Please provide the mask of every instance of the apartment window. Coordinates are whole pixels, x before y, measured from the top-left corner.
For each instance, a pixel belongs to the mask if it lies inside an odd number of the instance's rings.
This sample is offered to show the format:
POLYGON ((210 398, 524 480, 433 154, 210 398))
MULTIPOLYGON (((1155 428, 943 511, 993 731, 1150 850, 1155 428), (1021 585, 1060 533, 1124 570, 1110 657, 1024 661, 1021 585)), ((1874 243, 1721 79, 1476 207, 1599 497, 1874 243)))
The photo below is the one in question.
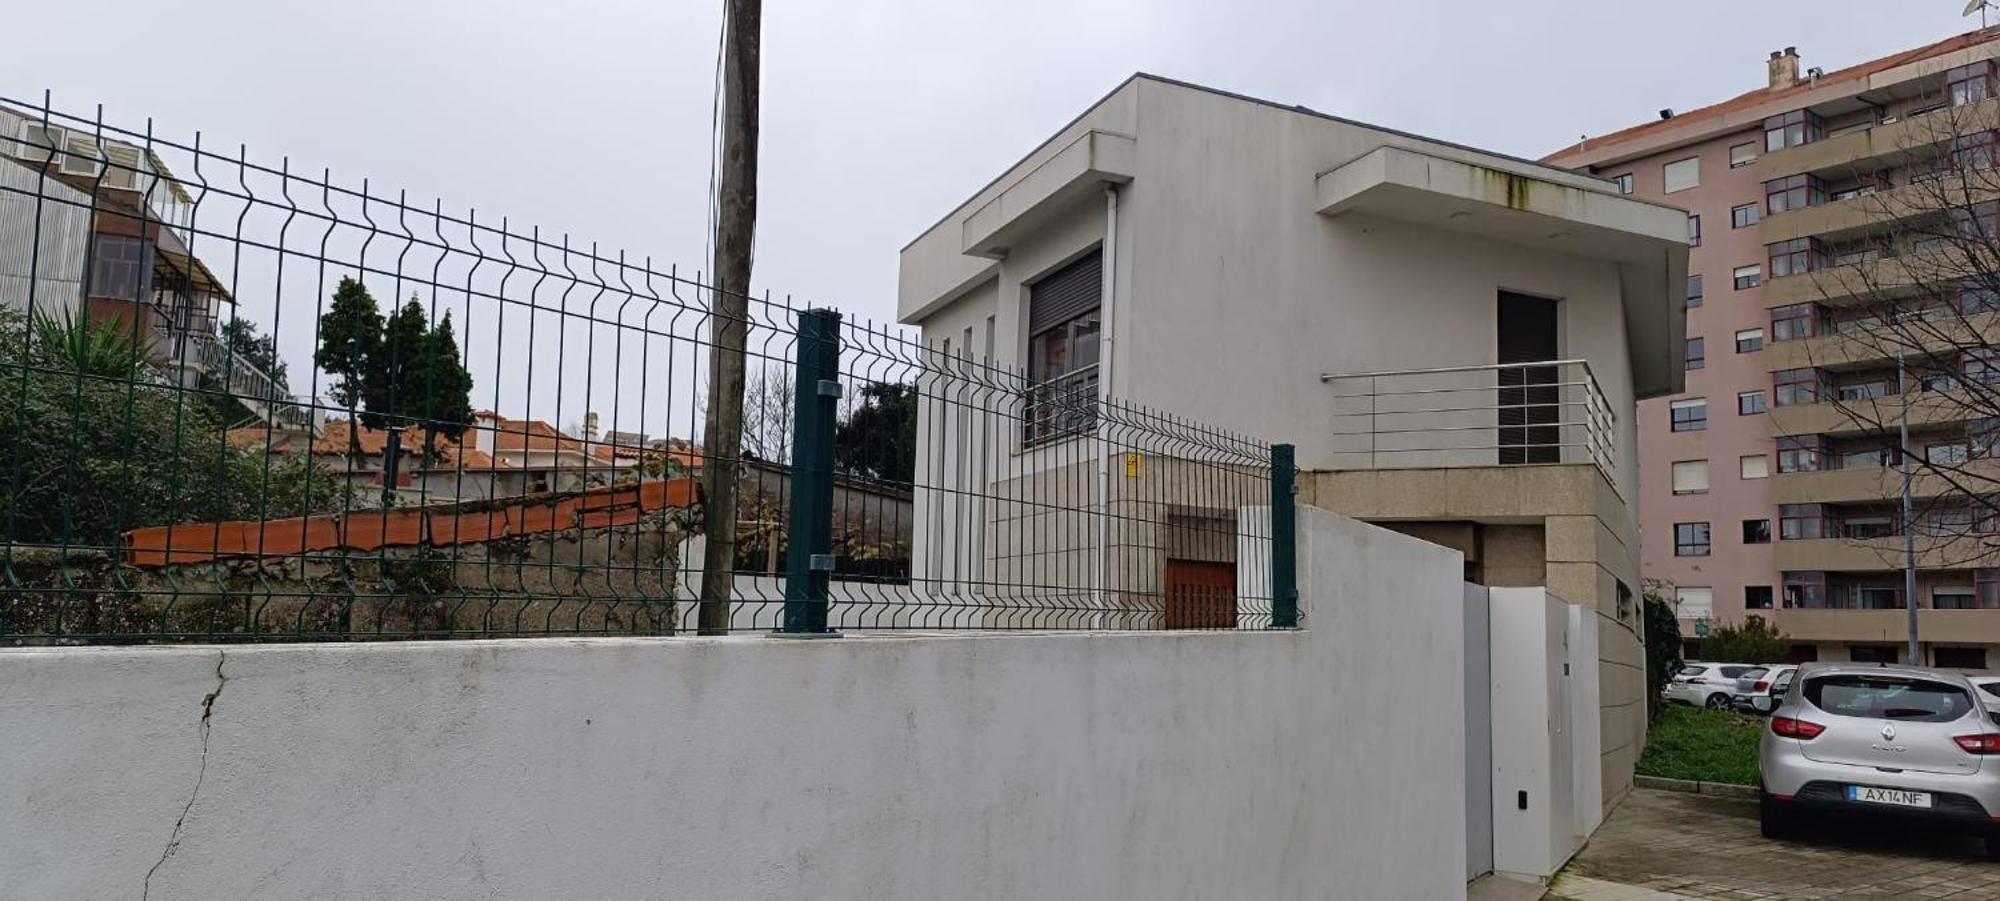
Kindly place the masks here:
POLYGON ((1924 455, 1927 463, 1938 466, 1953 466, 1965 464, 1969 458, 1969 450, 1967 444, 1960 442, 1927 444, 1924 449, 1924 455))
POLYGON ((1786 540, 1811 540, 1829 537, 1833 532, 1822 504, 1791 504, 1779 506, 1780 537, 1786 540))
POLYGON ((2000 381, 2000 348, 1990 347, 1980 347, 1966 350, 1962 353, 1961 374, 1966 381, 1979 384, 1991 384, 2000 381))
POLYGON ((1800 238, 1767 245, 1767 253, 1770 277, 1775 278, 1802 274, 1824 267, 1824 250, 1812 238, 1800 238))
POLYGON ((1821 371, 1814 369, 1793 369, 1773 372, 1773 405, 1779 407, 1814 404, 1825 400, 1827 393, 1821 371))
POLYGON ((1826 576, 1825 572, 1809 571, 1786 572, 1782 573, 1784 604, 1786 608, 1824 608, 1826 604, 1826 576))
POLYGON ((1687 280, 1686 307, 1691 308, 1702 306, 1704 294, 1703 279, 1701 275, 1690 275, 1687 280))
POLYGON ((1817 179, 1807 174, 1802 174, 1765 182, 1766 198, 1766 213, 1774 215, 1793 210, 1803 209, 1823 201, 1821 185, 1817 179))
POLYGON ((1992 60, 1988 60, 1948 70, 1946 75, 1947 93, 1950 105, 1954 107, 1981 101, 1994 96, 1994 66, 1992 60))
POLYGON ((1705 619, 1713 617, 1713 593, 1711 587, 1689 587, 1676 588, 1676 611, 1679 618, 1692 619, 1705 619))
POLYGON ((1836 393, 1839 400, 1843 401, 1856 402, 1876 399, 1886 396, 1889 392, 1886 382, 1877 381, 1851 384, 1839 387, 1836 393))
POLYGON ((1819 118, 1806 110, 1798 110, 1765 119, 1765 152, 1773 152, 1789 147, 1802 145, 1821 139, 1821 123, 1819 118))
POLYGON ((1753 203, 1731 207, 1731 228, 1738 229, 1753 226, 1759 221, 1759 206, 1753 203))
POLYGON ((1688 218, 1688 228, 1689 242, 1690 246, 1700 246, 1701 242, 1701 217, 1698 215, 1690 215, 1688 218))
POLYGON ((1896 664, 1900 662, 1900 647, 1893 645, 1849 645, 1848 649, 1850 662, 1859 663, 1896 664))
POLYGON ((1674 524, 1675 540, 1675 556, 1708 556, 1711 550, 1710 537, 1710 524, 1705 522, 1674 524))
POLYGON ((1961 586, 1934 586, 1931 593, 1931 606, 1936 609, 1979 609, 1975 587, 1970 585, 1961 586))
POLYGON ((1733 271, 1733 285, 1736 290, 1744 290, 1757 287, 1761 284, 1762 278, 1761 266, 1756 265, 1736 267, 1733 271))
POLYGON ((59 127, 45 125, 40 121, 24 120, 20 123, 19 141, 15 155, 26 162, 45 163, 59 156, 65 140, 64 130, 59 127))
POLYGON ((102 183, 107 187, 138 191, 142 173, 142 155, 138 148, 120 144, 113 144, 106 147, 107 164, 102 183))
POLYGON ((1742 540, 1744 544, 1763 544, 1768 543, 1772 540, 1771 519, 1750 519, 1742 521, 1742 540))
POLYGON ((1966 280, 1959 285, 1955 298, 1956 309, 1962 315, 1970 315, 1980 313, 2000 312, 2000 290, 1981 284, 1974 280, 1966 280))
POLYGON ((1769 455, 1757 454, 1759 455, 1746 455, 1739 458, 1739 477, 1744 480, 1764 479, 1769 477, 1769 455))
POLYGON ((2000 609, 2000 569, 1992 568, 1975 569, 1975 601, 1980 609, 2000 609))
POLYGON ((1634 175, 1630 173, 1615 176, 1611 179, 1616 186, 1619 193, 1627 195, 1634 193, 1635 189, 1635 184, 1634 175))
POLYGON ((1982 671, 1987 669, 1987 658, 1986 649, 1979 647, 1932 647, 1932 666, 1938 668, 1982 671))
POLYGON ((1771 309, 1771 340, 1775 342, 1809 338, 1818 335, 1820 318, 1817 305, 1806 303, 1783 306, 1771 309))
POLYGON ((69 132, 59 170, 64 174, 94 177, 98 176, 101 166, 101 161, 96 140, 92 135, 76 132, 69 132))
POLYGON ((2000 210, 2000 206, 1992 202, 1988 202, 1952 210, 1953 221, 1959 236, 1969 241, 1992 240, 1996 235, 2000 235, 2000 229, 1996 229, 1996 210, 2000 210))
POLYGON ((1736 331, 1735 336, 1736 353, 1749 353, 1761 351, 1764 345, 1764 332, 1762 328, 1750 328, 1736 331))
POLYGON ((1709 486, 1708 461, 1704 460, 1674 462, 1671 467, 1672 485, 1672 492, 1677 495, 1700 494, 1707 493, 1709 486))
POLYGON ((1950 167, 1963 171, 1985 170, 1993 168, 1995 160, 1995 137, 1994 132, 1989 131, 1959 137, 1954 141, 1949 163, 1950 167))
POLYGON ((138 301, 150 295, 151 247, 142 239, 98 233, 95 237, 92 253, 92 278, 88 293, 92 297, 138 301))
POLYGON ((1663 168, 1663 191, 1669 194, 1691 189, 1698 186, 1700 182, 1699 165, 1699 157, 1691 157, 1666 163, 1663 168))
POLYGON ((1803 436, 1799 437, 1783 437, 1776 440, 1780 473, 1811 472, 1823 471, 1827 454, 1824 439, 1819 436, 1803 436))
POLYGON ((1854 590, 1854 605, 1855 609, 1880 610, 1903 609, 1901 588, 1887 587, 1857 586, 1854 590))
POLYGON ((1696 338, 1686 339, 1684 355, 1684 368, 1690 371, 1705 368, 1705 338, 1696 338))
POLYGON ((1096 425, 1102 256, 1095 251, 1035 283, 1030 289, 1029 312, 1029 363, 1032 382, 1026 412, 1026 438, 1032 442, 1086 432, 1096 425))
POLYGON ((1738 415, 1755 415, 1765 413, 1767 409, 1766 404, 1765 394, 1761 389, 1745 392, 1738 392, 1738 415))
POLYGON ((1731 146, 1729 150, 1730 168, 1739 168, 1753 164, 1758 160, 1758 151, 1756 142, 1748 142, 1731 146))
POLYGON ((1707 422, 1706 403, 1705 398, 1672 401, 1670 405, 1671 431, 1678 432, 1705 430, 1707 422))
POLYGON ((1745 586, 1744 606, 1748 610, 1767 610, 1772 609, 1773 599, 1773 590, 1771 586, 1745 586))

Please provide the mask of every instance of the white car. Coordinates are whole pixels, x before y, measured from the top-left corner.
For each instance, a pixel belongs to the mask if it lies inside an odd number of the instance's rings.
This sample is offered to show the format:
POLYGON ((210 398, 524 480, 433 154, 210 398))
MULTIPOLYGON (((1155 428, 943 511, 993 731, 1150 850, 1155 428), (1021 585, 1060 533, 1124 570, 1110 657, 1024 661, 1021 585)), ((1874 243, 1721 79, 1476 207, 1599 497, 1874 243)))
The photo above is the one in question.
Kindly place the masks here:
MULTIPOLYGON (((1795 664, 1774 664, 1769 666, 1755 667, 1743 673, 1737 678, 1732 699, 1732 707, 1762 715, 1768 714, 1777 707, 1790 687, 1798 668, 1795 664)), ((1995 702, 2000 704, 2000 697, 1994 697, 1995 702)))
POLYGON ((1757 667, 1747 664, 1721 664, 1701 662, 1687 662, 1675 673, 1662 693, 1664 700, 1724 711, 1732 706, 1736 680, 1744 673, 1757 667))
POLYGON ((1986 675, 1971 675, 1966 677, 1975 689, 1978 699, 1987 710, 2000 716, 2000 676, 1986 675))

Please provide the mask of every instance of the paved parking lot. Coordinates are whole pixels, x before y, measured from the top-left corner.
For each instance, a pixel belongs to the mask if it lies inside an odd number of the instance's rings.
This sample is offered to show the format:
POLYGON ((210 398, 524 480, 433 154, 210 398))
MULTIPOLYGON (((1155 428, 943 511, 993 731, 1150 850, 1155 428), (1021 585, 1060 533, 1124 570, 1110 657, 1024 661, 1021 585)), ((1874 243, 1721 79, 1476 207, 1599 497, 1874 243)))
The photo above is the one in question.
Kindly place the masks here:
POLYGON ((1821 826, 1797 841, 1774 842, 1760 837, 1755 803, 1643 789, 1633 791, 1554 884, 1549 898, 1564 901, 1669 901, 1673 899, 1814 899, 1818 901, 1861 899, 2000 899, 2000 864, 1986 862, 1982 842, 1963 836, 1912 830, 1897 826, 1881 828, 1821 826))

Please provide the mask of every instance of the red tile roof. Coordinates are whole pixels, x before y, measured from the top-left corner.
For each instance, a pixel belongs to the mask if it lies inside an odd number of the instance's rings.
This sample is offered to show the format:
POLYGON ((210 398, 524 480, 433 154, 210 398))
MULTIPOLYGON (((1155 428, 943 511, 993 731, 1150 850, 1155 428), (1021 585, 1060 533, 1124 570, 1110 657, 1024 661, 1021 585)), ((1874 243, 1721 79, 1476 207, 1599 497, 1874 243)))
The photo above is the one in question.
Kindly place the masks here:
POLYGON ((1803 80, 1789 87, 1775 90, 1760 88, 1725 101, 1676 115, 1670 119, 1654 121, 1585 140, 1544 157, 1542 162, 1561 165, 1563 158, 1634 141, 1656 133, 1685 127, 1750 109, 1774 100, 1845 82, 1863 79, 1881 72, 1933 57, 1944 55, 2000 39, 2000 25, 1958 35, 1927 45, 1827 73, 1817 80, 1803 80))

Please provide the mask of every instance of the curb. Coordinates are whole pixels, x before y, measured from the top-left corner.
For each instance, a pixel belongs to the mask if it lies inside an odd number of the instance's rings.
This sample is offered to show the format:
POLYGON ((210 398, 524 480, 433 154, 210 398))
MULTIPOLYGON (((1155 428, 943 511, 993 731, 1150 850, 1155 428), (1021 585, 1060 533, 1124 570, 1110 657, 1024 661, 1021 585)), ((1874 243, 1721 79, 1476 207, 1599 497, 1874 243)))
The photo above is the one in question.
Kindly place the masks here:
POLYGON ((1634 775, 1634 787, 1738 800, 1757 800, 1760 791, 1754 786, 1712 782, 1705 782, 1638 775, 1634 775))

